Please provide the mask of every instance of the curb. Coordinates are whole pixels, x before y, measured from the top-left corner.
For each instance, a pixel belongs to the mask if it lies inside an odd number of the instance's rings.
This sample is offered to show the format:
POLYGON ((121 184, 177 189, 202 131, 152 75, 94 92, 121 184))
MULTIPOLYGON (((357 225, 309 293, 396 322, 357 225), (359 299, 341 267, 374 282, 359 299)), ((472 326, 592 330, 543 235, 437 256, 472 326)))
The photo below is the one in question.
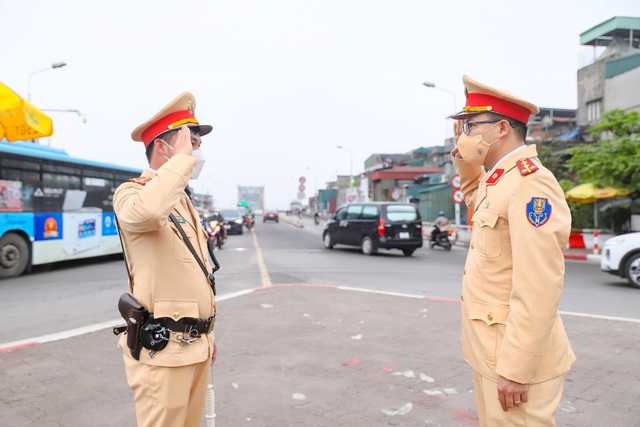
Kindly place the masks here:
POLYGON ((564 253, 564 258, 570 260, 588 261, 590 262, 599 264, 601 260, 601 255, 599 254, 590 254, 570 253, 564 253))

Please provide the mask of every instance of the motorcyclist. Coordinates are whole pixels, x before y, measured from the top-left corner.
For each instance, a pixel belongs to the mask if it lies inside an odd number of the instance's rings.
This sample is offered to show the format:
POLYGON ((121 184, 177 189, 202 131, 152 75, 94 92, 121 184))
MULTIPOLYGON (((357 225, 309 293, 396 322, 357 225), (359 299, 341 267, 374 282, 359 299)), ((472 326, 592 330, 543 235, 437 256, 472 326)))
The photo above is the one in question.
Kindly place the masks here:
POLYGON ((439 211, 438 216, 435 220, 434 223, 434 228, 431 233, 431 241, 436 241, 436 239, 438 235, 441 231, 443 227, 447 226, 449 222, 448 218, 446 216, 444 211, 439 211))
POLYGON ((314 221, 316 225, 319 224, 320 217, 320 213, 319 210, 316 210, 314 214, 314 221))

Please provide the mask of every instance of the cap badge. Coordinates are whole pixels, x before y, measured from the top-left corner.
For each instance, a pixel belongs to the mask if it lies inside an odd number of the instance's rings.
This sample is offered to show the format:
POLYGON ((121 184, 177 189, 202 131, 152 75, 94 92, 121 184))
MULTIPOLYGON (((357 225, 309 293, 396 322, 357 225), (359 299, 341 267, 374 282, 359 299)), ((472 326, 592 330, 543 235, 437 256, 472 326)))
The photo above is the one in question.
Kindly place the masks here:
POLYGON ((195 111, 195 108, 193 103, 190 99, 187 103, 187 109, 189 112, 189 113, 193 115, 195 111))
POLYGON ((545 224, 549 220, 551 213, 551 206, 548 202, 548 198, 533 197, 530 202, 526 206, 526 213, 528 221, 535 227, 539 227, 545 224))

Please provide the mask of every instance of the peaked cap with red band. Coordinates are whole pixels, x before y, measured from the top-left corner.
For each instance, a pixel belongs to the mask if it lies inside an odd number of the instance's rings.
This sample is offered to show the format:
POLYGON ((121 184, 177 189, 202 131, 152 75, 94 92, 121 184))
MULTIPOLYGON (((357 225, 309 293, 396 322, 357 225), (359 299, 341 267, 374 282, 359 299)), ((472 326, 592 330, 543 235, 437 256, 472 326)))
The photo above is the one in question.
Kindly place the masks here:
POLYGON ((194 114, 196 105, 195 97, 190 92, 184 92, 169 103, 151 118, 139 126, 132 132, 131 136, 134 141, 139 141, 144 143, 145 147, 158 136, 167 131, 186 125, 190 128, 198 128, 200 136, 204 136, 212 131, 212 125, 200 125, 194 114))
POLYGON ((514 95, 508 92, 494 88, 471 79, 468 75, 463 75, 463 82, 465 87, 466 103, 462 111, 449 117, 455 119, 465 119, 473 115, 490 112, 506 116, 521 122, 527 124, 529 120, 529 116, 538 114, 540 110, 537 106, 514 95))

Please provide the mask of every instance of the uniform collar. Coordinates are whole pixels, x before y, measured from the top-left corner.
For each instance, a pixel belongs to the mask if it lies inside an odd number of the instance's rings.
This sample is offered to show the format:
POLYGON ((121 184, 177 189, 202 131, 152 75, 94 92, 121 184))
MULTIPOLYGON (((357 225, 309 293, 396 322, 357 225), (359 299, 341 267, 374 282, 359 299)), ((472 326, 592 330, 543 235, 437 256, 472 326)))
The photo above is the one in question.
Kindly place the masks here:
POLYGON ((487 174, 489 176, 491 176, 501 164, 504 161, 512 155, 528 147, 525 145, 521 145, 523 146, 518 147, 507 154, 501 158, 487 174))

